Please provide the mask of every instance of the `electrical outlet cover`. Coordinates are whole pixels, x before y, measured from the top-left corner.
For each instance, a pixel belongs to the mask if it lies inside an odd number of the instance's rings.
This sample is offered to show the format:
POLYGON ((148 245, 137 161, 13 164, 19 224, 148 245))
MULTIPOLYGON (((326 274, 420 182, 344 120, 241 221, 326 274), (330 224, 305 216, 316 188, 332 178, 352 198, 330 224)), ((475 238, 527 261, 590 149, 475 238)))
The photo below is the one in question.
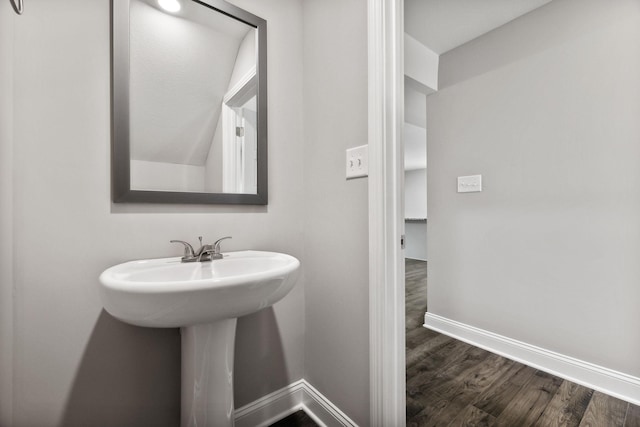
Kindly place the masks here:
POLYGON ((369 176, 368 175, 368 145, 351 148, 346 150, 346 178, 349 179, 369 176))
POLYGON ((464 176, 458 177, 457 182, 457 190, 459 193, 468 192, 482 192, 482 175, 474 175, 472 176, 464 176))

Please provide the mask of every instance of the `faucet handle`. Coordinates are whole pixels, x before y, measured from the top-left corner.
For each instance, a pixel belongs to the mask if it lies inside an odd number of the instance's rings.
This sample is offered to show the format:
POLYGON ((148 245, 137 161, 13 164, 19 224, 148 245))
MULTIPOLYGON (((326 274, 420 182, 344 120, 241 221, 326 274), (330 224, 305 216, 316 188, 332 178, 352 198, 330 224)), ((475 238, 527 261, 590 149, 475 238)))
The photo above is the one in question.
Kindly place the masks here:
POLYGON ((232 237, 230 236, 225 236, 227 237, 223 237, 214 242, 213 247, 216 254, 219 254, 220 252, 220 245, 223 240, 228 239, 232 239, 232 237))
POLYGON ((183 259, 186 258, 193 258, 195 257, 195 253, 193 247, 187 242, 180 240, 170 240, 170 243, 179 243, 184 245, 184 254, 183 259))

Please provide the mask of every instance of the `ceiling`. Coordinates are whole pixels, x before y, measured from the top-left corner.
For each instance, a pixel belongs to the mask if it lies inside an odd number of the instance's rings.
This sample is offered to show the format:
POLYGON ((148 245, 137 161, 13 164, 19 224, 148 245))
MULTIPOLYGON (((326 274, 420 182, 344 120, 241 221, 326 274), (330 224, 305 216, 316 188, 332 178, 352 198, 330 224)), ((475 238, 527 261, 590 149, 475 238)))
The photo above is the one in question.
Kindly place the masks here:
POLYGON ((405 0, 405 32, 436 53, 441 54, 472 40, 525 14, 550 2, 552 0, 405 0))
MULTIPOLYGON (((223 33, 231 37, 241 40, 249 29, 249 25, 205 5, 195 2, 181 2, 181 9, 176 12, 168 12, 162 9, 159 5, 158 0, 139 0, 169 16, 174 16, 190 22, 202 25, 208 27, 214 31, 223 33)), ((135 0, 131 3, 137 2, 135 0)))

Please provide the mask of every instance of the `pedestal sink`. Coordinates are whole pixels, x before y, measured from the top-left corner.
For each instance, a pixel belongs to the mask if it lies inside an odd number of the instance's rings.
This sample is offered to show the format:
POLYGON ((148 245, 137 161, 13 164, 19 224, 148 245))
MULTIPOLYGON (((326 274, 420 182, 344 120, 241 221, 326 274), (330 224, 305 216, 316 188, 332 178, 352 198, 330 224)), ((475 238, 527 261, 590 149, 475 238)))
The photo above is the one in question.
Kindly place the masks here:
POLYGON ((227 252, 222 259, 206 262, 182 263, 178 257, 127 262, 107 269, 100 276, 100 293, 105 310, 122 322, 145 327, 180 327, 182 336, 182 357, 181 426, 233 426, 234 419, 233 388, 233 372, 235 329, 237 318, 270 306, 284 297, 293 287, 300 264, 296 258, 282 253, 254 251, 227 252))

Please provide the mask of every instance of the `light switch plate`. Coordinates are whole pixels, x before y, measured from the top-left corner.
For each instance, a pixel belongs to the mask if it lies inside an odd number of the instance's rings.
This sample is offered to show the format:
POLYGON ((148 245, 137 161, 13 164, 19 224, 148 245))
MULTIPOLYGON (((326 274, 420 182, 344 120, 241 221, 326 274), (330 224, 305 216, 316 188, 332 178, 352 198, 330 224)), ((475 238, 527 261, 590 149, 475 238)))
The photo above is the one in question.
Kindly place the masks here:
POLYGON ((346 178, 349 179, 369 176, 368 175, 368 145, 351 148, 346 150, 346 178))
POLYGON ((482 192, 482 175, 474 175, 472 176, 462 176, 457 178, 457 190, 459 193, 468 192, 482 192))

